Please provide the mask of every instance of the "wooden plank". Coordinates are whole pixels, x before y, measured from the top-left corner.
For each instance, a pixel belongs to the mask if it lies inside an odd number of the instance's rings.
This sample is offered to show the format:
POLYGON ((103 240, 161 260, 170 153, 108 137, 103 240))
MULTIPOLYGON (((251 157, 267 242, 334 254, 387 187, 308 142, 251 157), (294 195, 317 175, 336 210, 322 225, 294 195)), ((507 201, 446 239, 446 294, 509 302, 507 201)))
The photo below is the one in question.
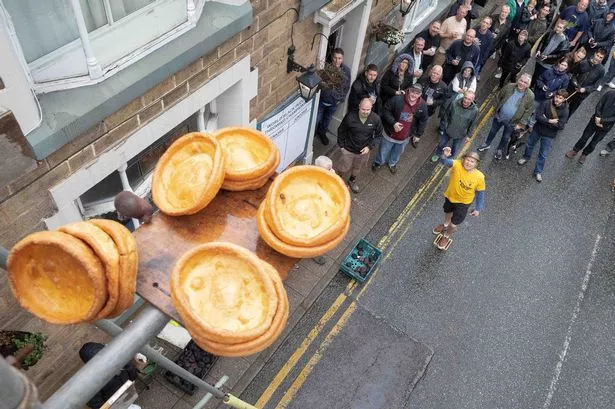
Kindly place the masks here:
POLYGON ((137 242, 139 257, 139 271, 137 281, 137 292, 142 297, 166 314, 179 321, 179 317, 171 302, 169 281, 171 272, 178 258, 188 250, 199 244, 215 241, 225 241, 240 245, 256 253, 258 257, 272 264, 278 271, 281 277, 285 279, 298 260, 283 255, 273 250, 260 238, 255 219, 257 208, 265 196, 270 182, 262 188, 255 191, 234 192, 220 191, 212 202, 204 209, 196 214, 188 216, 172 217, 159 212, 153 218, 151 223, 141 226, 134 234, 137 242))

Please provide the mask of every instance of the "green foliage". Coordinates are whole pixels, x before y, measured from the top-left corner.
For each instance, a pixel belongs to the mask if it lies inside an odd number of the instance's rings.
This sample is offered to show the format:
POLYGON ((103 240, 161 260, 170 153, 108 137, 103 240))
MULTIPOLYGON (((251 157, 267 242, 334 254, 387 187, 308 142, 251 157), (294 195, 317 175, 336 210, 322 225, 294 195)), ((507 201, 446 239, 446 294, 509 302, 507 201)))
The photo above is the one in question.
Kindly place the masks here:
POLYGON ((45 347, 44 343, 48 337, 46 335, 39 333, 34 333, 26 336, 22 339, 13 339, 13 343, 18 350, 29 345, 30 345, 34 348, 31 353, 27 355, 23 361, 24 366, 31 366, 35 364, 41 359, 44 351, 45 347))

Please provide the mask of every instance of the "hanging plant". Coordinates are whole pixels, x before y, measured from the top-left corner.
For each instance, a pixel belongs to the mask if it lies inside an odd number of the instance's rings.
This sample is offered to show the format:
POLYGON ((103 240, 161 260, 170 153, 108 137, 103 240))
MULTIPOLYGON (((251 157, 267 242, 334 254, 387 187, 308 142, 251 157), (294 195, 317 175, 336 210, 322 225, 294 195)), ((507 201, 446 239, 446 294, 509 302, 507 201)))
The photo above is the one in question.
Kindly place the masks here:
POLYGON ((394 27, 389 25, 382 22, 378 22, 375 26, 372 27, 372 32, 376 37, 376 41, 384 42, 389 46, 395 45, 403 42, 404 38, 404 33, 394 27))
POLYGON ((31 351, 22 359, 21 364, 22 369, 27 369, 37 363, 42 358, 45 347, 44 343, 47 338, 47 336, 40 333, 32 333, 21 331, 0 331, 0 356, 18 355, 20 350, 27 348, 31 348, 31 351))

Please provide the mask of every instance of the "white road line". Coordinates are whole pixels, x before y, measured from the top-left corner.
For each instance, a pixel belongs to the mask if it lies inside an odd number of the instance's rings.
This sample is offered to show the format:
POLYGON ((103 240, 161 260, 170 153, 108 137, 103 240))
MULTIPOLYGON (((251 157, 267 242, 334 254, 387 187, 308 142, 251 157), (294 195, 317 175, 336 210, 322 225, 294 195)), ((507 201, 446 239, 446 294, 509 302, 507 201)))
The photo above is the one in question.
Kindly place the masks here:
POLYGON ((597 254, 599 243, 602 235, 598 234, 595 242, 582 284, 581 289, 577 297, 577 301, 571 318, 569 324, 566 337, 562 349, 559 354, 559 360, 555 368, 554 375, 552 379, 546 399, 543 405, 543 409, 547 409, 550 407, 552 399, 556 390, 562 368, 564 362, 571 342, 573 327, 577 319, 585 293, 587 289, 592 272, 591 270, 597 254))

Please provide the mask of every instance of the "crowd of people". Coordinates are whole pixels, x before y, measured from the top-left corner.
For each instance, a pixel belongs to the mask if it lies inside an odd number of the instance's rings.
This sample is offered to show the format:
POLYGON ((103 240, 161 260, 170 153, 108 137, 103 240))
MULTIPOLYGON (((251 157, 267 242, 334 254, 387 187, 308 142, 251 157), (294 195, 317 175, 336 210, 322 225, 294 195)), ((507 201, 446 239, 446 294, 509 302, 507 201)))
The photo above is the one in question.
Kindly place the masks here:
MULTIPOLYGON (((538 156, 533 174, 537 182, 542 182, 547 157, 553 141, 585 99, 592 93, 615 87, 615 54, 612 50, 615 40, 615 0, 578 0, 576 4, 561 4, 557 11, 550 0, 510 0, 491 15, 474 22, 479 15, 471 0, 457 0, 444 21, 434 21, 399 54, 380 80, 377 66, 370 63, 351 85, 348 68, 343 64, 343 49, 334 49, 332 60, 346 82, 336 96, 328 96, 332 91, 323 91, 317 117, 317 135, 324 144, 329 143, 326 131, 336 106, 344 100, 348 91, 348 111, 338 129, 337 141, 342 153, 340 161, 334 166, 355 194, 360 192, 359 172, 368 162, 370 153, 379 137, 378 153, 370 166, 374 172, 386 166, 391 173, 396 173, 399 160, 407 145, 418 146, 430 118, 438 112, 439 143, 431 159, 462 171, 455 173, 456 183, 469 183, 476 192, 484 192, 484 181, 475 184, 479 154, 467 155, 456 165, 451 162, 474 133, 478 116, 475 98, 481 71, 489 59, 498 60, 495 77, 499 79, 499 89, 495 99, 494 116, 486 139, 478 148, 479 153, 489 150, 501 128, 502 133, 494 155, 495 160, 508 159, 510 149, 522 135, 528 135, 526 149, 517 164, 524 165, 531 159, 534 148, 538 146, 538 156), (536 60, 533 74, 523 71, 531 57, 536 60), (610 59, 608 72, 604 67, 610 59)), ((599 101, 581 137, 566 154, 567 159, 579 155, 578 162, 582 165, 615 123, 615 90, 607 90, 599 101)), ((452 233, 465 217, 467 208, 460 217, 454 209, 456 202, 447 196, 445 223, 435 229, 439 235, 438 247, 447 247, 452 233)), ((608 156, 615 148, 615 138, 600 153, 608 156)))

